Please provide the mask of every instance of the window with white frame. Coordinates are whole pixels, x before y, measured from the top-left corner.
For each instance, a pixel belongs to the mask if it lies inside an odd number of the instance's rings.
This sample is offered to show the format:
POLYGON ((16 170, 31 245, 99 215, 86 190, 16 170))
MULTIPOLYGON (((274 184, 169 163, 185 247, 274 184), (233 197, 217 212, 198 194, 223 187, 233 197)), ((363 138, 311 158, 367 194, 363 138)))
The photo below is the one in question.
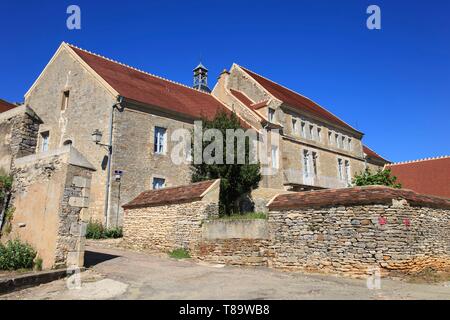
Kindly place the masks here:
POLYGON ((347 141, 345 136, 342 136, 341 139, 341 148, 346 149, 347 149, 346 143, 347 141))
POLYGON ((154 142, 154 152, 157 154, 165 154, 167 150, 167 129, 165 128, 159 127, 155 127, 154 142))
POLYGON ((269 108, 268 111, 268 118, 269 122, 272 122, 273 123, 275 119, 275 110, 271 108, 269 108))
POLYGON ((338 159, 338 175, 340 180, 344 180, 344 174, 343 161, 342 159, 338 159))
POLYGON ((297 129, 298 131, 297 124, 297 119, 293 118, 292 119, 292 132, 295 134, 297 134, 297 129))
POLYGON ((348 138, 347 147, 348 145, 348 150, 351 151, 352 149, 352 139, 350 138, 348 138))
POLYGON ((303 122, 301 124, 301 133, 302 137, 306 138, 306 124, 307 123, 303 122))
POLYGON ((155 178, 157 177, 153 178, 152 184, 153 190, 157 190, 162 189, 164 188, 166 183, 165 179, 161 178, 155 178))
POLYGON ((335 142, 337 147, 340 147, 340 143, 339 134, 335 134, 335 142))
POLYGON ((272 168, 277 169, 279 168, 279 151, 277 146, 272 146, 271 153, 272 168))
POLYGON ((41 152, 45 152, 49 150, 49 139, 50 135, 49 131, 45 131, 40 134, 41 136, 41 152))
POLYGON ((347 159, 345 162, 345 166, 346 178, 348 184, 351 184, 352 180, 350 167, 350 163, 347 159))
POLYGON ((309 135, 309 139, 314 139, 314 127, 313 125, 309 125, 309 133, 308 131, 309 135))
POLYGON ((321 142, 322 141, 322 137, 321 136, 322 132, 321 128, 317 128, 317 138, 318 142, 321 142))
POLYGON ((332 142, 333 134, 332 132, 328 132, 328 141, 329 145, 332 145, 333 140, 332 142))

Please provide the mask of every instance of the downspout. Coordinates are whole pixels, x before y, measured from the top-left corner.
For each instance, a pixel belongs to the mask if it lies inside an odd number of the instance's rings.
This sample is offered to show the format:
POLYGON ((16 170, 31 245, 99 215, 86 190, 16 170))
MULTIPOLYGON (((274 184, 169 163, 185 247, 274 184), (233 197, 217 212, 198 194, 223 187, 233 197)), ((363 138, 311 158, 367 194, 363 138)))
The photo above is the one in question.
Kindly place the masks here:
POLYGON ((121 108, 121 104, 123 101, 123 97, 118 95, 117 100, 118 102, 112 106, 111 110, 110 119, 109 136, 108 151, 107 174, 107 178, 105 198, 105 206, 104 210, 105 222, 106 227, 109 228, 109 203, 111 187, 111 167, 113 150, 112 147, 113 140, 114 110, 121 108))

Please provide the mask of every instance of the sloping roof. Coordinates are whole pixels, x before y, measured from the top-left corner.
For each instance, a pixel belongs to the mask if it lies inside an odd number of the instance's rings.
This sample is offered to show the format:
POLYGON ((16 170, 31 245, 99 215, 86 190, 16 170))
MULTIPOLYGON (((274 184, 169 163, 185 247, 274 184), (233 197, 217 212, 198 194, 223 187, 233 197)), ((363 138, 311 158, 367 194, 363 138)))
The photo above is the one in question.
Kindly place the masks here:
POLYGON ((202 92, 178 83, 152 75, 147 73, 73 46, 68 46, 103 79, 122 96, 128 99, 169 110, 195 118, 203 118, 212 119, 221 110, 226 112, 230 112, 228 108, 210 94, 202 92))
POLYGON ((191 184, 191 185, 180 186, 155 190, 146 191, 142 193, 136 198, 122 207, 127 209, 157 206, 200 200, 205 192, 216 183, 219 183, 220 180, 210 180, 206 181, 191 184))
POLYGON ((243 70, 271 94, 278 99, 290 106, 298 109, 301 111, 306 111, 318 117, 357 133, 361 133, 313 101, 295 92, 272 81, 247 69, 243 67, 239 66, 243 70))
POLYGON ((384 162, 387 163, 391 162, 389 161, 384 158, 371 149, 365 145, 363 145, 363 152, 370 157, 384 162))
POLYGON ((230 89, 230 91, 234 97, 235 97, 245 105, 245 106, 250 107, 255 103, 246 96, 246 95, 239 91, 232 89, 230 89))
POLYGON ((13 109, 13 108, 17 107, 17 106, 8 102, 4 100, 0 99, 0 113, 13 109))
POLYGON ((402 163, 396 163, 385 166, 390 169, 404 188, 408 188, 420 193, 445 197, 450 199, 450 156, 443 156, 445 157, 426 159, 402 163))
POLYGON ((365 187, 359 187, 339 189, 331 189, 316 191, 301 192, 281 195, 278 196, 269 203, 270 210, 284 210, 302 208, 329 207, 353 205, 378 204, 392 204, 392 199, 404 199, 408 201, 410 205, 418 205, 436 208, 445 208, 450 209, 450 199, 446 199, 438 197, 427 195, 417 193, 411 190, 403 189, 398 189, 382 186, 367 186, 365 187))

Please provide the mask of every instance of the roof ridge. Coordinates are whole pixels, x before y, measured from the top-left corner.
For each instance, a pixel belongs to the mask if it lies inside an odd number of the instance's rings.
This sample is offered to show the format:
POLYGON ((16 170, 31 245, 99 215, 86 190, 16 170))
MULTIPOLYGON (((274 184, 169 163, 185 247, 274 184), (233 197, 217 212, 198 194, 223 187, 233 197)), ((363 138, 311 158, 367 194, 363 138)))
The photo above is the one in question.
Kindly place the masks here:
POLYGON ((415 163, 420 162, 426 161, 437 160, 443 159, 450 158, 450 155, 443 155, 445 156, 430 157, 421 159, 405 161, 393 163, 392 163, 387 166, 399 165, 415 163))
MULTIPOLYGON (((310 98, 287 87, 264 76, 258 73, 244 67, 238 64, 236 64, 237 66, 241 68, 245 71, 249 71, 265 79, 266 80, 271 82, 282 87, 287 90, 304 98, 315 104, 341 121, 357 132, 361 132, 333 113, 310 98)), ((281 99, 276 98, 279 100, 281 99)))
POLYGON ((96 53, 79 47, 75 45, 69 43, 65 43, 69 46, 77 49, 84 52, 95 56, 128 68, 141 73, 147 75, 154 77, 158 79, 172 83, 192 90, 201 93, 211 96, 212 96, 212 94, 193 88, 185 84, 168 79, 148 72, 137 68, 126 64, 121 62, 96 53))

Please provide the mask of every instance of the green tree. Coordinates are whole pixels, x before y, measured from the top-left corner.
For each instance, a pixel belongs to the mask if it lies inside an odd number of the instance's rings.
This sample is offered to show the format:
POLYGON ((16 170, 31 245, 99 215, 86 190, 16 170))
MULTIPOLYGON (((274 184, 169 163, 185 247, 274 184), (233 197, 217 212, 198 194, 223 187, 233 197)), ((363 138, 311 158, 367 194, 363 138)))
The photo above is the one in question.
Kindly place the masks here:
POLYGON ((353 184, 358 186, 381 185, 400 189, 402 188, 401 184, 396 182, 398 177, 393 176, 390 169, 378 170, 377 172, 373 172, 368 168, 366 168, 365 171, 355 176, 353 180, 353 184))
MULTIPOLYGON (((214 179, 221 179, 220 202, 220 215, 227 215, 239 212, 237 200, 243 195, 247 194, 257 187, 261 179, 260 164, 250 164, 250 142, 248 137, 245 141, 245 151, 238 148, 238 143, 233 143, 234 149, 233 155, 234 159, 233 164, 226 164, 227 145, 226 138, 226 130, 229 129, 237 130, 241 129, 245 131, 235 113, 229 114, 222 111, 217 114, 213 120, 209 120, 203 119, 203 133, 209 129, 217 129, 222 133, 223 139, 223 164, 206 164, 203 160, 201 164, 192 164, 193 174, 191 181, 196 182, 214 179), (243 152, 245 153, 245 164, 237 164, 237 155, 243 152)), ((211 142, 206 141, 202 143, 202 154, 206 147, 214 142, 214 138, 211 142)), ((193 152, 195 147, 192 147, 193 152)))

